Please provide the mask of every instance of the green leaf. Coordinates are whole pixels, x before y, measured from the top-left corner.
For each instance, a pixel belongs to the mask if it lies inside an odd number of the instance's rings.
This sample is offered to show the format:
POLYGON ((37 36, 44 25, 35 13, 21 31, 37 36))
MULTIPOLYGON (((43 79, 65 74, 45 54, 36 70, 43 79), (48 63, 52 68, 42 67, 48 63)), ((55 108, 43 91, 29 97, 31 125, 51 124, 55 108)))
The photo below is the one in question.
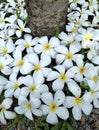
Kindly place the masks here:
POLYGON ((73 130, 73 129, 71 125, 71 123, 70 125, 67 121, 67 129, 69 130, 73 130))
POLYGON ((55 37, 59 37, 58 36, 60 32, 60 28, 59 28, 56 30, 55 37))
POLYGON ((8 128, 8 130, 12 130, 10 129, 12 128, 18 123, 22 116, 21 115, 17 115, 17 116, 12 122, 8 128))
POLYGON ((6 2, 6 0, 0 0, 0 2, 6 2))
POLYGON ((62 126, 63 122, 61 122, 57 123, 53 128, 52 126, 51 130, 60 130, 60 129, 62 126))
POLYGON ((27 118, 23 115, 21 119, 21 126, 23 127, 25 125, 27 118))
POLYGON ((16 14, 18 19, 22 19, 20 17, 19 11, 18 13, 18 10, 16 10, 16 14))
POLYGON ((90 89, 88 85, 85 85, 85 83, 83 81, 80 85, 80 87, 85 89, 88 90, 90 89))

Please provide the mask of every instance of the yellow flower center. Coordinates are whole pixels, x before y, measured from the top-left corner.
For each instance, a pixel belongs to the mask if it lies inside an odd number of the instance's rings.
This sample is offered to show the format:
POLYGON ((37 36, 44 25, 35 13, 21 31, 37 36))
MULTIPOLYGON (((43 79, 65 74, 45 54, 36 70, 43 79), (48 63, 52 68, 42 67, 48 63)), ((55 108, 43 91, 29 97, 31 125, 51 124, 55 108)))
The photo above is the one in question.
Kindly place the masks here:
POLYGON ((4 48, 2 50, 2 54, 5 55, 6 55, 8 51, 6 50, 8 49, 4 48))
POLYGON ((28 103, 27 105, 26 103, 26 108, 29 109, 33 108, 32 107, 32 104, 28 103))
POLYGON ((0 64, 0 70, 4 69, 4 65, 2 64, 0 64))
POLYGON ((20 60, 17 65, 20 67, 22 67, 24 65, 24 61, 22 60, 20 60))
POLYGON ((14 83, 13 87, 14 89, 18 89, 19 87, 19 83, 17 82, 15 83, 14 83))
POLYGON ((41 66, 40 65, 36 65, 35 67, 34 65, 34 70, 36 71, 40 71, 41 70, 41 66))
POLYGON ((77 97, 75 99, 75 104, 79 105, 80 104, 84 101, 82 100, 84 99, 77 97))
POLYGON ((24 26, 22 26, 21 28, 20 26, 20 31, 24 31, 24 26))
POLYGON ((66 81, 67 79, 67 75, 66 74, 62 74, 61 73, 60 78, 62 81, 66 81))
POLYGON ((92 96, 96 95, 95 94, 95 91, 93 90, 90 91, 92 96))
POLYGON ((91 34, 86 34, 84 38, 86 41, 92 40, 90 39, 92 38, 91 34))
POLYGON ((75 24, 80 25, 81 23, 81 21, 79 20, 75 22, 77 23, 75 24))
POLYGON ((48 51, 51 50, 51 47, 48 43, 44 45, 44 50, 48 51))
POLYGON ((83 67, 80 67, 79 70, 80 74, 82 74, 87 70, 83 67))
POLYGON ((4 18, 0 20, 0 23, 5 23, 5 19, 4 18))
POLYGON ((73 40, 70 40, 66 43, 70 44, 73 44, 73 40))
POLYGON ((76 28, 72 28, 72 33, 75 33, 77 31, 76 28))
POLYGON ((94 76, 93 78, 94 82, 95 82, 99 81, 99 76, 94 76))
POLYGON ((4 106, 0 105, 0 111, 4 112, 6 110, 4 106))
POLYGON ((74 3, 77 3, 79 1, 77 0, 73 0, 74 3))
POLYGON ((55 103, 51 103, 49 107, 49 110, 53 112, 55 112, 57 108, 57 105, 55 103))
POLYGON ((34 92, 37 88, 35 85, 33 85, 29 87, 30 91, 34 92))
POLYGON ((67 53, 65 57, 65 58, 69 60, 73 58, 73 54, 71 53, 67 53))
POLYGON ((89 6, 93 6, 93 2, 91 0, 89 3, 89 6))
POLYGON ((26 43, 25 46, 25 48, 30 48, 31 47, 30 43, 26 43))

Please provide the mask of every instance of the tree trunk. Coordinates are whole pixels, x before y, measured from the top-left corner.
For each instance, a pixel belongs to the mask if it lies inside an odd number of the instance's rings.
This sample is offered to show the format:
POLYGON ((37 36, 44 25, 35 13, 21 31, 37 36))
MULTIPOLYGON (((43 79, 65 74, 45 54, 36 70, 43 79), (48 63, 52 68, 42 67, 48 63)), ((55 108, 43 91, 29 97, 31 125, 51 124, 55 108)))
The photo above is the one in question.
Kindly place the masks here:
POLYGON ((28 25, 30 28, 32 32, 33 36, 39 36, 43 35, 52 36, 54 35, 57 29, 64 30, 64 27, 66 23, 66 15, 68 3, 68 0, 25 0, 26 4, 27 11, 29 15, 30 20, 29 21, 29 25, 28 25))

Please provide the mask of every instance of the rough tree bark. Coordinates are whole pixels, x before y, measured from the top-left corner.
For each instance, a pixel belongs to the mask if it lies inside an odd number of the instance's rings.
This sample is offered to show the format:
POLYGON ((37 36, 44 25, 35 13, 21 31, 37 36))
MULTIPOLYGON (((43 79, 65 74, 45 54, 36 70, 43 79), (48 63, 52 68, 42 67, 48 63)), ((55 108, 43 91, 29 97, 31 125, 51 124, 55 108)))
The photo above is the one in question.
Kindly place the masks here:
POLYGON ((28 25, 30 28, 32 32, 33 36, 38 36, 45 35, 50 36, 54 35, 57 29, 60 28, 62 30, 64 30, 64 28, 66 21, 66 14, 68 6, 68 0, 25 0, 26 4, 27 11, 29 15, 30 20, 29 21, 29 25, 28 25))

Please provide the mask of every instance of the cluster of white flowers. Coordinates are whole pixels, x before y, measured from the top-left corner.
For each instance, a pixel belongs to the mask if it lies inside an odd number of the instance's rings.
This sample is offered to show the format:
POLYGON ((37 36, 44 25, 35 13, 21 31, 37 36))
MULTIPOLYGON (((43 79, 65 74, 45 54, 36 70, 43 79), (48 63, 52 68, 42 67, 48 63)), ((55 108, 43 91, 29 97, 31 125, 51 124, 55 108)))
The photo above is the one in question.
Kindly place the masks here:
POLYGON ((66 120, 69 118, 69 115, 71 108, 73 116, 76 120, 81 120, 82 112, 86 115, 90 115, 93 107, 99 108, 99 28, 98 30, 99 22, 99 6, 97 0, 69 0, 70 6, 68 9, 67 22, 66 27, 66 31, 60 33, 58 38, 54 36, 49 39, 47 36, 37 37, 33 38, 31 34, 31 30, 25 26, 26 24, 28 16, 26 11, 25 6, 24 0, 8 0, 4 3, 0 3, 0 96, 4 96, 3 100, 0 103, 0 122, 7 124, 6 119, 11 119, 15 118, 17 114, 23 114, 31 120, 37 116, 46 115, 46 121, 51 124, 57 123, 59 118, 66 120))

